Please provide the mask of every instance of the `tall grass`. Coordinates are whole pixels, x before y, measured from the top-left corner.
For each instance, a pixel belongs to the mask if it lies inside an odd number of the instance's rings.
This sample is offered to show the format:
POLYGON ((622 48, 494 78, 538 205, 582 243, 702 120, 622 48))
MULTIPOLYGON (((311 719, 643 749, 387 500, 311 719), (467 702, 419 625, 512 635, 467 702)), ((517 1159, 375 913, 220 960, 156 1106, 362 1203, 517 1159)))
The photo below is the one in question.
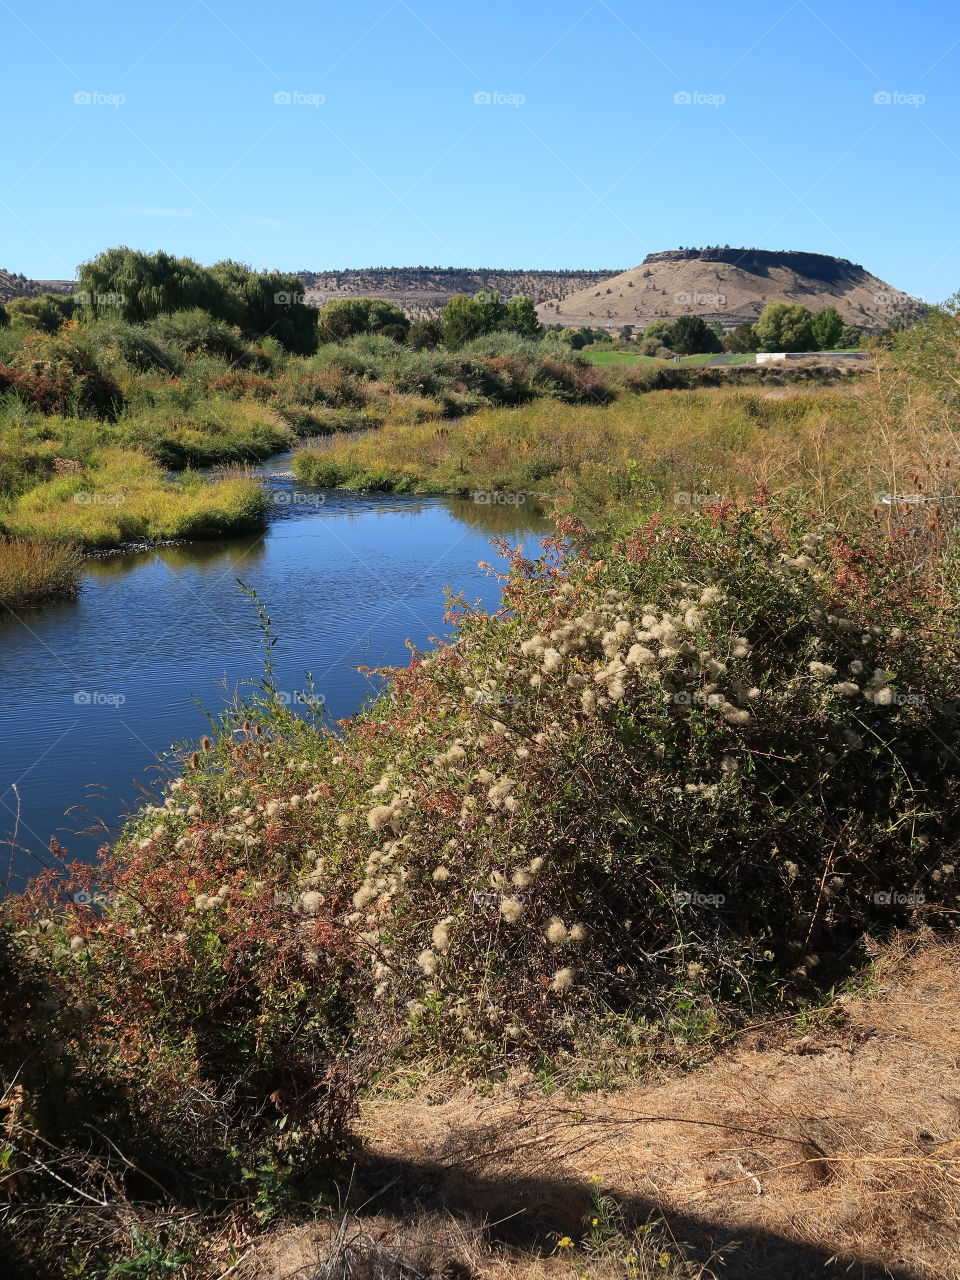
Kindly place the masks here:
POLYGON ((167 479, 159 467, 141 453, 113 448, 104 451, 91 466, 49 480, 17 498, 1 519, 10 533, 44 543, 67 539, 87 548, 115 547, 131 541, 219 537, 262 529, 267 505, 267 498, 258 480, 241 474, 211 481, 192 472, 174 481, 167 479))
POLYGON ((323 453, 305 447, 294 454, 293 469, 302 481, 319 485, 464 494, 480 491, 532 491, 547 494, 589 520, 611 520, 649 506, 691 507, 752 494, 757 488, 805 502, 823 515, 869 514, 877 496, 917 486, 908 477, 920 467, 942 468, 958 446, 946 415, 937 415, 914 396, 906 410, 869 383, 812 391, 718 389, 621 395, 614 404, 605 407, 538 401, 513 409, 488 409, 465 419, 417 426, 392 423, 361 439, 336 441, 323 453))
POLYGON ((43 545, 17 538, 0 537, 0 606, 11 609, 34 605, 53 598, 74 595, 79 588, 81 558, 75 545, 65 542, 56 542, 43 545))

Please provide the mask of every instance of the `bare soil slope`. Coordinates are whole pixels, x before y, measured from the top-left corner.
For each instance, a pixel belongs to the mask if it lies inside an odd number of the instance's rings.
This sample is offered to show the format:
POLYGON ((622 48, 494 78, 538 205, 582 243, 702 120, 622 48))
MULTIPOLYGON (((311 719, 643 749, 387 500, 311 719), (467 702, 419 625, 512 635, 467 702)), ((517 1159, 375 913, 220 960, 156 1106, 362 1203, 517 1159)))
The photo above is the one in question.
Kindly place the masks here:
POLYGON ((674 319, 683 314, 699 314, 709 323, 719 322, 726 327, 756 320, 766 303, 779 301, 800 303, 812 310, 833 304, 846 322, 871 333, 884 329, 895 316, 912 317, 922 312, 922 304, 847 260, 817 254, 772 252, 740 249, 690 249, 650 254, 640 265, 607 280, 543 304, 538 308, 542 322, 570 325, 644 326, 659 318, 674 319))

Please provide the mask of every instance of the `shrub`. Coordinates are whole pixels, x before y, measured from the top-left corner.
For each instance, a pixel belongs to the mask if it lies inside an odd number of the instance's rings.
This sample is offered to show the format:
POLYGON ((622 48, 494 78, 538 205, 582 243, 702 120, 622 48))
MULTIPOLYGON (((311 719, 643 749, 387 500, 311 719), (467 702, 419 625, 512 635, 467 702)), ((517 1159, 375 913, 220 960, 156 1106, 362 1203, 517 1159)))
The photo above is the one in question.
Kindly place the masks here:
POLYGON ((335 408, 362 408, 367 400, 362 386, 356 377, 334 366, 316 373, 306 373, 288 378, 284 385, 284 399, 305 405, 324 405, 335 408))
POLYGON ((844 325, 840 333, 837 345, 841 350, 856 349, 861 346, 863 335, 861 331, 856 326, 848 325, 844 325))
POLYGON ((108 420, 115 419, 123 405, 123 396, 115 379, 100 367, 93 353, 80 334, 65 331, 55 335, 39 333, 29 335, 11 356, 9 364, 0 365, 0 393, 11 389, 26 404, 44 414, 62 413, 77 415, 85 414, 108 420))
POLYGON ((755 326, 749 322, 745 322, 738 325, 724 336, 723 343, 724 349, 729 352, 738 353, 752 352, 758 350, 758 340, 755 326))
POLYGON ((265 363, 245 341, 239 329, 215 318, 203 310, 198 308, 157 316, 145 326, 146 333, 168 346, 178 348, 189 356, 200 354, 218 356, 234 364, 244 368, 261 366, 265 363))
POLYGON ((570 403, 605 403, 614 398, 614 393, 599 374, 587 363, 562 362, 551 358, 544 358, 539 361, 534 374, 533 385, 542 394, 548 394, 570 403))
POLYGON ((145 327, 114 320, 99 321, 86 328, 92 346, 106 357, 123 361, 139 372, 158 370, 175 376, 182 371, 184 362, 182 351, 171 343, 160 341, 157 335, 149 332, 145 327))
POLYGON ((6 306, 6 315, 10 323, 27 325, 47 333, 56 333, 74 314, 77 309, 77 304, 71 296, 46 292, 34 297, 21 297, 12 299, 6 306))
POLYGON ((384 299, 353 297, 329 301, 319 310, 318 329, 321 340, 327 342, 336 342, 359 335, 377 333, 398 342, 405 342, 411 324, 400 308, 384 299))
POLYGON ((439 319, 427 319, 415 323, 410 326, 407 339, 409 345, 416 349, 431 349, 440 345, 442 338, 442 329, 439 319))
MULTIPOLYGON (((595 544, 572 523, 565 527, 580 549, 559 542, 535 564, 516 554, 504 612, 494 616, 454 603, 459 638, 394 675, 388 694, 338 734, 289 716, 267 684, 257 701, 227 718, 216 743, 196 755, 164 805, 144 812, 95 876, 113 898, 109 910, 57 912, 51 946, 72 998, 112 1002, 137 989, 114 1025, 97 1023, 102 1060, 115 1061, 122 1029, 134 1019, 150 1052, 133 1072, 144 1083, 161 1071, 182 1116, 214 1078, 220 1098, 229 1078, 225 1047, 237 1036, 239 1076, 253 1089, 258 1052, 273 1088, 273 1054, 240 1034, 240 1008, 251 1032, 290 1044, 291 1025, 342 1035, 355 1000, 366 1012, 352 1032, 358 1048, 402 1035, 412 1053, 435 1047, 452 1056, 534 1056, 573 1042, 583 1017, 606 1010, 654 1021, 692 1003, 704 1017, 747 1016, 835 979, 865 933, 879 934, 918 909, 930 920, 953 911, 957 896, 949 820, 960 783, 955 753, 957 646, 937 624, 918 577, 906 583, 897 541, 882 549, 874 529, 856 547, 829 526, 805 533, 786 509, 726 505, 681 525, 653 522, 616 544, 595 544)), ((308 1067, 312 1030, 296 1048, 299 1097, 319 1098, 325 1054, 308 1067)))

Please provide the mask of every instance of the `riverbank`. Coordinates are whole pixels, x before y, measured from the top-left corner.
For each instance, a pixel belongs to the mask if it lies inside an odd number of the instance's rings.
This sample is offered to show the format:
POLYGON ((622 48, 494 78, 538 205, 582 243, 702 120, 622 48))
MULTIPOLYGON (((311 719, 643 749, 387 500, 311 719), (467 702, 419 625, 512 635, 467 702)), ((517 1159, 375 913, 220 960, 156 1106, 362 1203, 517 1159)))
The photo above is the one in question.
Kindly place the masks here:
MULTIPOLYGON (((422 426, 498 404, 510 405, 545 398, 571 403, 609 400, 613 393, 587 363, 556 345, 499 333, 455 351, 412 349, 381 335, 370 335, 324 344, 311 356, 292 355, 269 337, 258 343, 195 310, 136 326, 106 319, 66 320, 57 332, 40 332, 23 323, 0 329, 0 535, 38 542, 73 541, 84 551, 187 538, 222 538, 264 527, 265 500, 252 480, 240 474, 202 483, 190 469, 261 461, 291 448, 299 439, 337 433, 349 436, 387 425, 422 426)), ((22 559, 5 569, 8 607, 31 604, 63 593, 50 574, 24 578, 29 561, 22 559)))
MULTIPOLYGON (((412 427, 392 423, 357 440, 334 440, 324 450, 297 449, 291 465, 300 480, 312 484, 384 491, 485 494, 491 502, 510 502, 532 491, 545 493, 585 517, 646 506, 691 507, 748 496, 758 488, 819 504, 822 510, 869 510, 875 493, 891 486, 891 471, 918 441, 901 435, 894 446, 878 406, 861 387, 810 391, 787 388, 773 392, 720 389, 621 394, 614 403, 601 407, 536 403, 507 410, 489 409, 464 419, 412 427)), ((923 444, 935 446, 928 433, 923 444)))
MULTIPOLYGON (((546 1078, 576 1060, 586 1075, 633 1051, 652 1066, 679 1049, 692 1061, 749 1025, 811 1011, 862 971, 874 942, 904 927, 947 927, 958 902, 955 867, 945 853, 958 783, 953 758, 931 746, 951 739, 960 658, 940 607, 940 567, 906 571, 899 542, 874 523, 853 543, 828 524, 799 524, 777 503, 759 502, 601 538, 568 521, 543 558, 515 555, 502 609, 451 604, 457 636, 392 673, 386 694, 346 724, 294 715, 270 677, 182 759, 182 771, 97 865, 44 877, 3 909, 18 970, 43 985, 47 1003, 18 1033, 23 1044, 42 1044, 71 1086, 62 1111, 42 1131, 53 1148, 70 1143, 75 1107, 136 1166, 166 1186, 209 1187, 218 1200, 255 1194, 268 1219, 323 1204, 325 1179, 356 1159, 354 1113, 360 1089, 446 1073, 474 1079, 522 1068, 546 1078)), ((37 1178, 30 1138, 17 1136, 21 1176, 37 1178)), ((109 1143, 85 1154, 89 1169, 115 1166, 109 1143)), ((29 1069, 20 1078, 28 1097, 38 1085, 29 1069)))

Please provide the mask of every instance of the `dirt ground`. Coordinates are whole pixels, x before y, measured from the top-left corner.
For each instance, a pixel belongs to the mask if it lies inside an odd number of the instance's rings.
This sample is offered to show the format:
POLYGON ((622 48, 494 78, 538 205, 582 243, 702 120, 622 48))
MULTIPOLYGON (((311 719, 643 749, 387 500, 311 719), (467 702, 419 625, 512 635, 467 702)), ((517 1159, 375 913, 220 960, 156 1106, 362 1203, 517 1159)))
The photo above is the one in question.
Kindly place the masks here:
MULTIPOLYGON (((704 1264, 718 1248, 725 1251, 715 1274, 734 1280, 795 1280, 816 1276, 893 1277, 897 1280, 959 1280, 960 1268, 960 944, 906 941, 880 957, 870 994, 839 998, 834 1017, 801 1035, 795 1024, 774 1023, 748 1030, 704 1067, 646 1084, 631 1083, 610 1092, 545 1095, 531 1078, 510 1080, 485 1093, 464 1089, 442 1099, 370 1100, 362 1117, 368 1146, 356 1173, 357 1186, 372 1199, 350 1225, 378 1244, 379 1274, 495 1277, 600 1275, 556 1248, 560 1237, 580 1240, 597 1194, 613 1197, 628 1223, 663 1217, 693 1263, 704 1264)), ((256 1249, 236 1272, 240 1280, 306 1280, 330 1274, 332 1225, 324 1224, 283 1235, 256 1249)), ((625 1268, 602 1275, 637 1275, 625 1268)))

